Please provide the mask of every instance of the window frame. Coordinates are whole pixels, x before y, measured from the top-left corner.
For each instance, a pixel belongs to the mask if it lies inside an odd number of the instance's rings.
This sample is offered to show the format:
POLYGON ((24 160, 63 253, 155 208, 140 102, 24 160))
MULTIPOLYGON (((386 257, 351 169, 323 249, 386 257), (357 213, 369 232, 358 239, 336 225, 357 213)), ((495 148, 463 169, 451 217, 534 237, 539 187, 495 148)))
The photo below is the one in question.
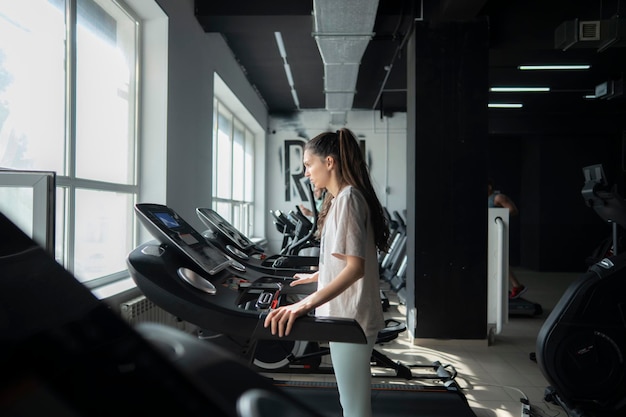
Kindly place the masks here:
MULTIPOLYGON (((69 71, 67 83, 68 119, 66 134, 69 153, 66 157, 68 175, 57 176, 57 188, 62 188, 65 192, 65 217, 64 221, 67 226, 65 230, 64 255, 68 256, 64 260, 64 267, 74 273, 75 258, 76 206, 76 192, 81 189, 86 190, 111 192, 124 194, 132 196, 133 205, 137 201, 139 193, 138 175, 139 153, 139 99, 141 92, 141 83, 140 76, 142 39, 141 34, 141 21, 130 7, 124 2, 120 0, 109 0, 134 21, 134 59, 133 78, 135 82, 133 87, 128 90, 134 92, 134 99, 128 103, 133 106, 133 121, 130 134, 134 143, 132 144, 134 160, 132 170, 131 184, 117 183, 80 178, 76 177, 76 93, 77 68, 76 43, 77 20, 76 9, 78 0, 65 0, 68 15, 67 34, 68 41, 66 53, 69 71)), ((92 289, 128 277, 128 270, 124 268, 119 271, 92 279, 81 281, 86 287, 92 289)), ((130 246, 135 247, 137 240, 136 227, 132 226, 126 238, 131 240, 130 246)), ((134 226, 134 219, 128 223, 134 226)))
POLYGON ((226 219, 238 230, 246 236, 252 236, 255 229, 254 218, 255 199, 254 184, 247 179, 254 176, 256 161, 255 136, 251 128, 246 125, 244 121, 237 117, 233 111, 218 97, 214 97, 213 118, 214 123, 213 127, 212 148, 213 173, 212 202, 212 208, 226 219), (220 168, 219 160, 225 158, 223 151, 220 147, 220 133, 227 134, 229 147, 228 154, 230 158, 229 165, 229 184, 228 197, 217 193, 224 187, 219 187, 220 174, 224 174, 220 168), (241 176, 241 183, 237 183, 235 171, 238 165, 234 161, 235 156, 236 132, 243 132, 243 142, 242 163, 244 170, 241 176), (219 121, 221 116, 229 121, 228 133, 222 130, 219 121), (227 214, 221 208, 225 205, 230 206, 227 214), (235 190, 238 186, 242 187, 241 193, 235 193, 235 190), (243 198, 234 198, 235 194, 243 196, 243 198))
MULTIPOLYGON (((64 35, 65 39, 63 53, 65 62, 63 103, 64 109, 63 167, 56 172, 55 209, 56 213, 55 258, 62 266, 75 275, 76 249, 77 243, 75 238, 77 217, 76 208, 76 195, 79 190, 116 193, 127 198, 131 206, 137 201, 140 191, 138 170, 141 158, 139 128, 141 122, 140 115, 141 80, 140 75, 143 43, 142 32, 143 28, 142 21, 128 4, 121 0, 59 0, 59 17, 64 23, 64 35), (118 89, 121 99, 128 107, 123 110, 120 127, 128 132, 125 140, 128 170, 124 180, 110 182, 96 179, 81 178, 76 176, 77 159, 77 128, 80 122, 77 117, 78 72, 77 64, 81 58, 78 54, 77 42, 79 37, 78 10, 81 1, 90 3, 81 3, 86 11, 97 12, 84 16, 97 16, 96 22, 100 22, 99 17, 103 16, 116 22, 122 22, 124 26, 117 25, 108 26, 109 31, 113 27, 114 40, 125 39, 120 33, 126 33, 130 42, 122 42, 123 47, 130 46, 126 55, 129 59, 128 76, 127 88, 118 89), (113 7, 115 12, 111 13, 113 7)), ((85 286, 91 289, 125 278, 129 276, 125 261, 114 256, 115 262, 112 274, 105 270, 95 276, 79 279, 85 286)), ((129 226, 125 232, 126 242, 123 246, 133 248, 137 242, 137 229, 132 206, 124 220, 129 226)), ((116 43, 112 49, 118 48, 120 44, 116 43)), ((34 167, 34 169, 45 169, 45 167, 34 167)))

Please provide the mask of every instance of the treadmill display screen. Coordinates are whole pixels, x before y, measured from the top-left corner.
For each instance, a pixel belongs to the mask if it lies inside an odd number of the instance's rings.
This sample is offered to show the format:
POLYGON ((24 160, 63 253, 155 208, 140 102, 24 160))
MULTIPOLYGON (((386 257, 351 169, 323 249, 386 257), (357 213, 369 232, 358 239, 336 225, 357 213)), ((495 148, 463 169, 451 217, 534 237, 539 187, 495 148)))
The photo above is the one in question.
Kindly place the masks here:
POLYGON ((136 204, 135 207, 141 221, 155 238, 160 242, 175 247, 208 274, 213 275, 231 265, 231 260, 222 253, 212 246, 194 229, 183 219, 171 209, 165 206, 157 204, 136 204))
POLYGON ((175 228, 180 226, 180 224, 168 213, 155 213, 155 215, 163 224, 169 228, 175 228))

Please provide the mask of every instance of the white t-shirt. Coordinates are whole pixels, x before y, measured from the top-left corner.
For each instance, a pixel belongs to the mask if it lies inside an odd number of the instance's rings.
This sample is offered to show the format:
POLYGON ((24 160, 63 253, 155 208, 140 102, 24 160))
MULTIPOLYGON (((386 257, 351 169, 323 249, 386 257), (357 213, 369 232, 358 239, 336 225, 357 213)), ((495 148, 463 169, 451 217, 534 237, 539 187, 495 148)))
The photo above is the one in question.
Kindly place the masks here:
POLYGON ((385 326, 380 296, 380 284, 378 260, 374 234, 367 203, 361 192, 350 186, 345 186, 333 200, 323 226, 323 231, 321 239, 318 284, 318 289, 322 288, 332 281, 345 267, 346 261, 335 255, 357 256, 365 259, 365 275, 338 296, 326 303, 316 308, 315 315, 320 316, 329 316, 355 319, 362 328, 366 336, 375 336, 385 326))

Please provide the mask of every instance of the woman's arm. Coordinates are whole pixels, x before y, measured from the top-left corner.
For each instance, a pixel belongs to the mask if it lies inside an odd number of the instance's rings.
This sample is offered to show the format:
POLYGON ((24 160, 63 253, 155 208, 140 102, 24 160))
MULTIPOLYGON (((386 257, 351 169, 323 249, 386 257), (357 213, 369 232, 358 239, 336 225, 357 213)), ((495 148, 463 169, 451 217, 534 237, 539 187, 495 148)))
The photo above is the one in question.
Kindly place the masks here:
POLYGON ((506 208, 508 209, 511 216, 514 216, 518 214, 518 210, 516 206, 512 200, 507 196, 503 194, 499 193, 494 198, 494 204, 501 207, 506 208))
POLYGON ((280 307, 274 310, 270 311, 264 322, 264 328, 271 327, 271 334, 281 337, 290 333, 296 319, 301 316, 305 315, 317 307, 331 300, 340 294, 364 275, 365 261, 363 258, 354 256, 345 256, 346 261, 346 265, 338 275, 325 287, 313 293, 296 303, 280 307))
POLYGON ((290 283, 290 286, 294 286, 304 284, 310 283, 318 281, 319 271, 317 271, 313 273, 298 273, 294 274, 294 276, 295 280, 290 283))

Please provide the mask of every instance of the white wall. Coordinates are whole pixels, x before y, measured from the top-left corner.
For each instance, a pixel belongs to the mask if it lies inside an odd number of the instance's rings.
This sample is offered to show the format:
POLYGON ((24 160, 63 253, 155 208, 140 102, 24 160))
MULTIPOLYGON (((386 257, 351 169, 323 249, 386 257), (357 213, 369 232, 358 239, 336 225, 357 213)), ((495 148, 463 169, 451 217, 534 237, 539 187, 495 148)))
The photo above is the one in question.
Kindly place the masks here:
MULTIPOLYGON (((167 175, 167 155, 165 151, 167 144, 167 76, 168 50, 167 46, 168 30, 168 21, 167 17, 156 3, 151 3, 140 0, 127 0, 127 2, 142 21, 142 58, 143 64, 140 69, 143 82, 140 88, 140 107, 139 146, 140 152, 139 156, 138 179, 140 187, 139 202, 165 203, 166 191, 165 187, 167 175)), ((154 238, 143 226, 139 231, 139 241, 144 242, 154 238)))
MULTIPOLYGON (((318 134, 327 131, 335 131, 340 127, 329 125, 329 114, 323 110, 306 110, 289 117, 270 117, 267 145, 267 225, 268 253, 277 253, 282 243, 282 236, 274 225, 268 210, 280 210, 286 213, 302 202, 295 182, 290 176, 302 174, 302 155, 297 143, 304 143, 318 134), (289 181, 284 177, 289 168, 289 181), (290 141, 295 141, 294 146, 289 146, 290 141)), ((406 209, 406 113, 395 114, 390 118, 380 118, 380 113, 376 111, 357 111, 348 112, 348 122, 346 126, 365 142, 366 156, 375 189, 381 202, 389 211, 406 209)))

